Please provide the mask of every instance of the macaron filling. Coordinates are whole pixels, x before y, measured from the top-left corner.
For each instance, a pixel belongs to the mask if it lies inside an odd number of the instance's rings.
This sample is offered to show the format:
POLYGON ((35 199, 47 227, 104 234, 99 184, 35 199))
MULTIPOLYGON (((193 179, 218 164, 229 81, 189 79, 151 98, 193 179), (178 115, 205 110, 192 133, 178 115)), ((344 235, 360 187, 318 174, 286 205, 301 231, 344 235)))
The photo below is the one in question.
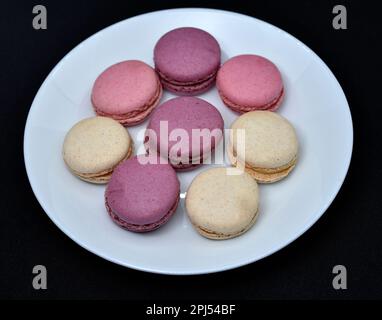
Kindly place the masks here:
POLYGON ((180 93, 185 95, 189 94, 202 93, 206 91, 212 87, 215 81, 217 72, 215 72, 204 79, 191 82, 184 82, 173 80, 171 80, 168 78, 158 70, 157 71, 160 76, 163 86, 167 89, 175 93, 180 93))
POLYGON ((177 163, 171 163, 172 166, 178 171, 186 171, 191 170, 200 166, 204 163, 203 162, 201 159, 200 163, 195 164, 191 163, 187 164, 177 163))
MULTIPOLYGON (((182 162, 177 159, 173 159, 169 158, 169 161, 173 168, 174 168, 178 171, 186 171, 191 170, 198 167, 202 165, 206 159, 211 155, 207 154, 204 154, 201 150, 201 155, 193 158, 189 157, 188 162, 186 161, 182 162)), ((213 151, 212 149, 211 152, 213 151)))
POLYGON ((297 161, 296 157, 294 160, 293 160, 287 165, 280 168, 271 169, 257 168, 252 168, 248 166, 246 166, 246 171, 250 174, 260 183, 271 183, 276 182, 284 178, 293 170, 296 165, 297 161))
MULTIPOLYGON (((270 183, 279 181, 285 177, 293 170, 297 163, 297 155, 291 161, 284 165, 276 168, 263 168, 252 166, 245 162, 245 169, 254 179, 260 183, 270 183)), ((229 150, 228 154, 230 158, 232 165, 237 166, 237 159, 236 155, 233 155, 229 150)))
POLYGON ((220 96, 224 103, 226 105, 231 109, 236 112, 245 113, 245 112, 249 112, 255 110, 273 111, 277 110, 283 101, 284 97, 284 90, 283 88, 279 96, 271 102, 263 106, 242 106, 231 101, 226 97, 219 91, 220 96))

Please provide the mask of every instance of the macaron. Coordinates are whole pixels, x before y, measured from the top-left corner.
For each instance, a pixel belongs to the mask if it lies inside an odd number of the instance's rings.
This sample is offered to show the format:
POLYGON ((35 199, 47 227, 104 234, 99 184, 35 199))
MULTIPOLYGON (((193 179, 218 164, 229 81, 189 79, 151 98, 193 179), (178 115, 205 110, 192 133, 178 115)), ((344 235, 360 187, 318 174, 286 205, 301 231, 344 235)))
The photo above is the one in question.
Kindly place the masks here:
POLYGON ((186 207, 187 213, 195 229, 203 236, 212 239, 229 239, 241 235, 251 228, 255 222, 258 215, 259 197, 258 186, 256 182, 249 174, 244 171, 239 171, 234 175, 225 168, 220 167, 207 170, 198 175, 192 182, 186 194, 186 207))
POLYGON ((263 57, 256 55, 247 54, 233 57, 224 63, 218 72, 216 84, 223 103, 236 112, 241 113, 258 110, 263 110, 274 111, 278 109, 282 102, 284 97, 284 88, 282 78, 280 72, 274 63, 263 57))
POLYGON ((154 48, 154 59, 155 67, 160 77, 164 88, 178 95, 196 95, 205 92, 214 85, 217 72, 220 66, 221 56, 220 46, 214 37, 206 31, 197 28, 189 27, 184 27, 170 31, 161 37, 154 48))
POLYGON ((95 111, 98 115, 112 118, 125 126, 131 126, 136 125, 144 121, 152 111, 158 103, 162 94, 162 87, 158 77, 153 68, 141 61, 133 60, 128 60, 112 65, 99 75, 94 84, 91 95, 91 100, 95 111))
POLYGON ((148 157, 144 155, 139 155, 123 162, 115 169, 105 192, 105 203, 107 211, 113 221, 120 226, 130 231, 137 232, 146 232, 154 230, 166 223, 176 211, 179 202, 180 184, 174 169, 168 164, 161 164, 158 157, 148 157))
POLYGON ((150 119, 146 132, 146 137, 145 144, 147 149, 154 154, 159 154, 163 157, 167 157, 171 165, 178 171, 189 170, 197 167, 207 159, 223 137, 224 121, 219 111, 211 104, 204 100, 194 97, 178 97, 167 101, 159 106, 153 113, 150 119))
POLYGON ((292 171, 295 166, 297 161, 299 145, 297 136, 294 128, 288 120, 281 116, 273 112, 267 111, 253 111, 242 115, 233 123, 231 129, 229 154, 232 164, 236 166, 240 165, 260 183, 272 183, 280 180, 284 178, 292 171), (245 135, 240 135, 238 130, 242 130, 245 135))
POLYGON ((67 166, 74 175, 88 182, 100 184, 108 182, 115 167, 122 161, 130 157, 133 149, 133 143, 127 130, 118 122, 112 119, 105 117, 92 117, 80 121, 70 129, 65 138, 63 145, 63 158, 67 166))

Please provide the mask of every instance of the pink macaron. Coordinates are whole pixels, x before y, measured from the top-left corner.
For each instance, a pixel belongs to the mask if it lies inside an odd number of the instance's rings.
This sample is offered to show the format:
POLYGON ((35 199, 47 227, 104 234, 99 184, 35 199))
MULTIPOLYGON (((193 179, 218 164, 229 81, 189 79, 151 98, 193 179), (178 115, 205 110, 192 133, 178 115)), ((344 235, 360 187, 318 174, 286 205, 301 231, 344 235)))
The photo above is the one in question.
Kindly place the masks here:
POLYGON ((118 121, 125 126, 132 126, 143 122, 152 111, 158 103, 162 94, 162 87, 158 77, 153 68, 143 62, 136 60, 128 60, 112 65, 99 75, 95 82, 92 90, 91 99, 95 112, 100 116, 104 116, 112 118, 118 121))
POLYGON ((157 43, 154 49, 154 59, 155 67, 161 79, 163 86, 170 91, 179 95, 194 95, 202 93, 212 87, 215 82, 217 72, 220 66, 221 56, 220 46, 214 37, 205 31, 200 29, 189 27, 183 27, 171 31, 162 36, 157 43))
POLYGON ((212 152, 221 140, 223 136, 224 122, 220 112, 212 105, 206 101, 195 97, 178 97, 167 101, 159 106, 153 113, 150 119, 146 132, 146 148, 153 154, 159 154, 163 157, 167 157, 171 165, 178 171, 190 170, 197 167, 210 157, 212 152))
POLYGON ((130 231, 137 232, 146 232, 154 230, 166 223, 176 211, 179 202, 180 184, 175 171, 168 163, 161 164, 159 157, 149 157, 145 155, 140 155, 122 162, 114 171, 105 192, 105 202, 106 208, 112 220, 120 226, 130 231))
POLYGON ((226 105, 234 111, 241 113, 258 110, 264 110, 273 111, 277 110, 283 100, 284 94, 284 88, 282 78, 280 72, 274 63, 262 56, 246 54, 233 57, 224 63, 217 74, 217 87, 221 98, 226 105))

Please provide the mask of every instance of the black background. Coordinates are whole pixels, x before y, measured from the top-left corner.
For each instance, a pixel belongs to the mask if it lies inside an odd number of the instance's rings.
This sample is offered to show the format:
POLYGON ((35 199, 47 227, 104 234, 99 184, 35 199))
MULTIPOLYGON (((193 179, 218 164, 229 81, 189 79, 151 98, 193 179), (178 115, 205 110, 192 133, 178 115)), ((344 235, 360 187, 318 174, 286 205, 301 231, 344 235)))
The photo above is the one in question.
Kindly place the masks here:
POLYGON ((0 134, 1 160, 0 243, 0 298, 25 298, 40 299, 47 298, 158 299, 345 299, 382 298, 382 217, 380 187, 382 168, 379 152, 381 146, 379 126, 381 113, 381 52, 377 49, 381 36, 380 17, 382 12, 377 9, 374 1, 232 1, 228 2, 214 1, 45 1, 9 1, 2 3, 0 10, 1 57, 0 62, 0 134), (82 249, 60 231, 43 212, 32 192, 27 179, 23 158, 23 132, 28 110, 39 87, 50 71, 69 50, 94 33, 116 22, 141 13, 173 7, 202 7, 219 8, 244 13, 269 22, 291 33, 310 47, 326 62, 338 79, 348 97, 354 124, 354 151, 349 173, 339 194, 324 216, 305 234, 286 248, 262 261, 234 270, 210 275, 179 277, 150 274, 132 270, 110 263, 82 249), (48 30, 38 32, 32 28, 32 7, 38 4, 46 5, 48 12, 48 30), (32 267, 38 264, 44 264, 48 270, 48 290, 35 291, 32 287, 32 267), (332 288, 332 267, 338 264, 346 265, 348 272, 348 290, 337 291, 332 288), (332 26, 332 9, 335 4, 344 4, 348 11, 348 30, 334 30, 332 26))

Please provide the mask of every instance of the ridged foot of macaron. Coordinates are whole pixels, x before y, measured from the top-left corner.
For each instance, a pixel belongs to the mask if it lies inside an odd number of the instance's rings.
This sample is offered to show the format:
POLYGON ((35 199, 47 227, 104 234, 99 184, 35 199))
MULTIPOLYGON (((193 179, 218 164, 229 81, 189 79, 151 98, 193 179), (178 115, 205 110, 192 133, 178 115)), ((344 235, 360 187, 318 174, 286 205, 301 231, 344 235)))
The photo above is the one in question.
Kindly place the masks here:
MULTIPOLYGON (((199 159, 197 163, 193 163, 192 159, 191 161, 190 159, 189 163, 178 163, 177 161, 173 161, 173 162, 169 159, 167 159, 168 163, 178 172, 182 172, 191 171, 195 169, 196 169, 202 165, 203 165, 204 159, 200 160, 199 159)), ((146 149, 146 155, 149 155, 150 153, 149 146, 147 142, 145 140, 144 145, 146 149)))
POLYGON ((199 233, 201 235, 212 240, 225 240, 237 237, 243 234, 249 230, 255 223, 257 219, 259 210, 258 210, 250 223, 241 230, 237 232, 232 234, 226 233, 220 233, 216 231, 209 230, 199 226, 194 225, 194 227, 199 233))
MULTIPOLYGON (((267 184, 274 183, 279 181, 287 177, 292 170, 293 170, 297 163, 297 159, 293 159, 291 162, 284 166, 279 168, 270 169, 264 168, 253 168, 246 164, 240 166, 245 168, 244 170, 252 176, 258 183, 267 184)), ((231 152, 228 152, 229 158, 232 165, 236 167, 238 166, 237 158, 233 156, 231 152)))
POLYGON ((272 62, 265 58, 260 56, 247 54, 234 57, 225 62, 219 70, 217 76, 216 82, 219 94, 224 104, 236 112, 242 113, 259 110, 276 111, 281 104, 283 100, 285 92, 281 75, 277 67, 272 62))
POLYGON ((152 102, 149 102, 149 104, 141 110, 122 115, 108 114, 104 112, 99 109, 94 108, 95 112, 101 116, 109 117, 117 121, 126 127, 138 125, 144 122, 158 104, 161 98, 163 91, 162 86, 158 84, 159 85, 158 90, 158 94, 154 97, 152 102))
POLYGON ((108 68, 98 76, 92 89, 91 100, 95 111, 98 115, 112 118, 125 126, 132 126, 142 123, 150 114, 159 102, 162 95, 162 86, 156 72, 149 66, 143 62, 135 60, 131 60, 118 63, 108 68))
POLYGON ((237 170, 236 175, 224 168, 219 167, 207 170, 198 175, 192 182, 186 194, 186 207, 187 213, 194 227, 199 234, 209 239, 220 240, 228 239, 239 236, 249 230, 254 224, 257 218, 259 211, 259 197, 258 186, 256 182, 248 173, 237 170))
POLYGON ((154 50, 154 59, 155 67, 165 88, 174 93, 180 95, 196 95, 205 92, 214 85, 217 72, 220 66, 221 53, 219 44, 213 36, 206 32, 200 29, 189 27, 185 27, 172 30, 161 37, 157 43, 154 50))
POLYGON ((179 202, 179 197, 178 197, 174 205, 167 214, 164 215, 161 219, 156 222, 148 224, 139 225, 126 222, 113 212, 107 202, 108 201, 105 201, 105 205, 110 217, 116 224, 125 229, 129 231, 140 233, 143 233, 153 231, 157 229, 166 223, 172 216, 175 212, 178 206, 179 202))
POLYGON ((159 157, 140 155, 128 160, 122 162, 114 171, 105 191, 105 203, 106 209, 112 220, 120 226, 130 231, 137 232, 146 232, 155 230, 167 222, 175 212, 179 202, 180 184, 175 171, 169 164, 161 164, 159 157))
POLYGON ((231 125, 232 133, 230 137, 230 148, 228 155, 232 164, 244 169, 255 179, 260 183, 271 183, 279 181, 289 175, 296 165, 298 154, 298 140, 295 130, 289 121, 278 114, 268 111, 252 111, 242 115, 231 125), (238 130, 245 131, 245 136, 239 137, 238 130), (241 141, 244 137, 245 141, 241 141))
POLYGON ((215 83, 216 73, 213 74, 206 79, 202 81, 198 81, 195 83, 185 83, 183 84, 175 82, 175 83, 170 80, 166 79, 162 76, 161 80, 163 87, 169 91, 177 95, 188 96, 198 95, 206 92, 213 87, 215 83))
POLYGON ((294 168, 296 164, 295 162, 294 164, 290 166, 285 169, 275 172, 265 172, 258 169, 246 168, 246 171, 250 174, 251 174, 254 179, 259 183, 267 184, 276 182, 281 180, 287 177, 289 174, 294 168))

